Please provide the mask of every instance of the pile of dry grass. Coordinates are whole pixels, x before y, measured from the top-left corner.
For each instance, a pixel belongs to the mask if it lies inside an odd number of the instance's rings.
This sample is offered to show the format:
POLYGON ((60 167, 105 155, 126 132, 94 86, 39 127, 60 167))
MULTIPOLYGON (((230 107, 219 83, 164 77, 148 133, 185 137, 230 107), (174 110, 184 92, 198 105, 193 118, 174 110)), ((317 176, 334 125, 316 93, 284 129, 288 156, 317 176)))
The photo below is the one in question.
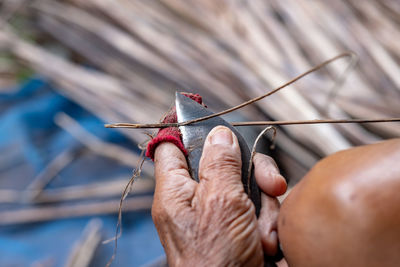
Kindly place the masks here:
MULTIPOLYGON (((156 122, 173 102, 175 90, 200 93, 211 110, 218 111, 262 94, 317 64, 346 50, 351 50, 359 55, 359 63, 349 75, 335 98, 327 104, 329 92, 335 80, 345 71, 349 61, 340 60, 278 93, 242 110, 239 114, 243 120, 294 120, 324 118, 364 118, 393 117, 400 114, 400 49, 397 43, 400 38, 400 5, 396 0, 374 1, 343 0, 339 1, 264 1, 260 0, 242 1, 148 0, 76 0, 50 1, 42 0, 29 3, 16 15, 26 23, 36 37, 27 42, 13 26, 5 25, 0 33, 1 47, 38 72, 48 77, 57 84, 60 92, 96 114, 106 122, 156 122)), ((381 139, 400 136, 399 123, 359 125, 307 125, 285 126, 279 129, 277 141, 277 157, 289 176, 298 177, 312 166, 320 157, 351 146, 374 142, 381 139)), ((149 138, 141 130, 120 130, 138 144, 149 138)))

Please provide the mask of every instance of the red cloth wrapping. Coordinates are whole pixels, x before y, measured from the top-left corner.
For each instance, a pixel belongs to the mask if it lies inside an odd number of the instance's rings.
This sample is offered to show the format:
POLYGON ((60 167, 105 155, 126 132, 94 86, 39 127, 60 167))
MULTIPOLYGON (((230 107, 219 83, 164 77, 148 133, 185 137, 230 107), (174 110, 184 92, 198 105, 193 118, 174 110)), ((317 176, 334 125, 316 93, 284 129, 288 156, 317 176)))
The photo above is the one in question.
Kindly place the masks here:
MULTIPOLYGON (((151 140, 147 145, 146 156, 150 158, 154 161, 154 156, 155 150, 158 145, 163 142, 170 142, 174 144, 187 156, 187 151, 184 146, 182 140, 182 136, 180 131, 178 127, 170 127, 166 128, 161 128, 158 133, 156 137, 151 140)), ((176 109, 174 105, 167 113, 161 123, 177 123, 177 118, 176 109)), ((202 98, 199 94, 183 93, 182 94, 190 98, 200 104, 202 104, 202 98)))

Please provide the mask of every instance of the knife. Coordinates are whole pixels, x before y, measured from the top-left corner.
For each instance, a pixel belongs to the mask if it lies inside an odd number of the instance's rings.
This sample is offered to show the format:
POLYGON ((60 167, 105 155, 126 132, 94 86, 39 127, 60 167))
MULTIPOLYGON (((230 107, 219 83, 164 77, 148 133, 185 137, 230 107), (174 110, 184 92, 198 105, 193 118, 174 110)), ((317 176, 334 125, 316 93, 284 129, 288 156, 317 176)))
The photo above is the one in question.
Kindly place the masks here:
MULTIPOLYGON (((261 198, 260 191, 257 185, 252 171, 251 170, 250 183, 248 184, 249 167, 251 155, 249 148, 245 140, 239 132, 229 123, 220 117, 215 117, 200 122, 194 123, 179 127, 181 133, 184 146, 188 152, 188 157, 187 157, 190 174, 195 181, 199 182, 199 178, 198 174, 199 168, 199 163, 202 153, 204 143, 209 132, 215 127, 219 125, 223 125, 233 131, 238 140, 241 152, 242 166, 242 181, 245 191, 249 196, 255 206, 257 218, 259 215, 261 204, 261 198)), ((176 92, 176 96, 175 103, 178 122, 183 122, 214 114, 213 113, 195 101, 185 96, 180 93, 176 92)))

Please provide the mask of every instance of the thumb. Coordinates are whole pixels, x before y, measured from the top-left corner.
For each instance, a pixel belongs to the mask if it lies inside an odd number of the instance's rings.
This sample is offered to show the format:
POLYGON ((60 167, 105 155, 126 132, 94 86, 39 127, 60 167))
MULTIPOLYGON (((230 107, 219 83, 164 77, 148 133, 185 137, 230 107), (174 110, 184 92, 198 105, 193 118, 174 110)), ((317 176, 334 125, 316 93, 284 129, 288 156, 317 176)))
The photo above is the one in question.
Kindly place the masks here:
POLYGON ((204 144, 202 158, 201 156, 199 167, 199 175, 200 183, 204 183, 207 190, 215 189, 219 191, 226 189, 227 190, 238 192, 244 192, 244 191, 241 179, 241 166, 242 166, 240 149, 238 141, 234 133, 229 128, 222 126, 216 126, 209 134, 204 144))

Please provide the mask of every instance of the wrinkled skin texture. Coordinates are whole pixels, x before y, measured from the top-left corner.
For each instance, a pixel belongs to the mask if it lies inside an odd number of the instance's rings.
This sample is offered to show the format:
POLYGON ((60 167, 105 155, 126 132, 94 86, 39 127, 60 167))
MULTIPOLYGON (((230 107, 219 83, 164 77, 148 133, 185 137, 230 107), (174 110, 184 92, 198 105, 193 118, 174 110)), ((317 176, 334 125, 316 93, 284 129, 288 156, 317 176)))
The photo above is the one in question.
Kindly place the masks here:
POLYGON ((290 193, 282 205, 278 222, 279 239, 287 262, 291 267, 336 266, 368 267, 379 266, 399 266, 400 261, 400 138, 339 152, 320 161, 290 193))
POLYGON ((152 211, 152 215, 170 266, 263 266, 263 254, 274 255, 277 250, 277 236, 276 232, 279 203, 275 197, 282 194, 286 191, 286 182, 280 174, 272 159, 264 155, 257 154, 254 160, 256 180, 262 191, 262 207, 259 220, 255 217, 255 209, 251 201, 245 193, 241 181, 241 161, 240 150, 237 139, 233 133, 226 127, 218 126, 211 131, 205 142, 199 170, 200 182, 196 182, 190 178, 185 157, 180 150, 170 143, 163 143, 158 146, 155 153, 155 166, 156 186, 152 211))

